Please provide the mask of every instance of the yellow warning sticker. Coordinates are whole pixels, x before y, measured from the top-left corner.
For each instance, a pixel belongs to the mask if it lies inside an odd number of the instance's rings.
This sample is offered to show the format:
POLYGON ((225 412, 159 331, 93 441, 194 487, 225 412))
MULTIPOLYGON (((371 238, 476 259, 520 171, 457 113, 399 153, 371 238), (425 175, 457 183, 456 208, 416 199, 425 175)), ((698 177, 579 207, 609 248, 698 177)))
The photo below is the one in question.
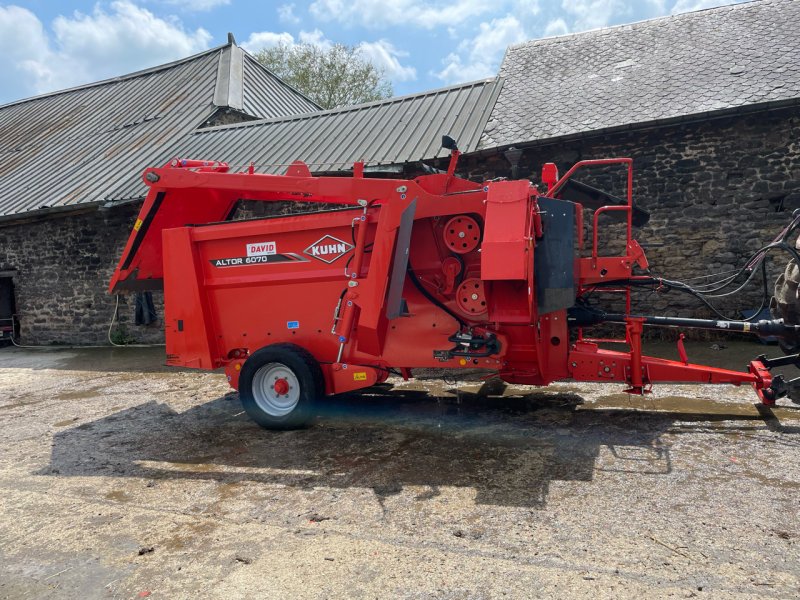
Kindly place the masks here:
POLYGON ((134 231, 139 231, 143 222, 142 221, 141 219, 137 219, 133 227, 134 231))
POLYGON ((367 373, 365 372, 355 372, 354 371, 353 376, 354 381, 366 381, 367 379, 367 373))

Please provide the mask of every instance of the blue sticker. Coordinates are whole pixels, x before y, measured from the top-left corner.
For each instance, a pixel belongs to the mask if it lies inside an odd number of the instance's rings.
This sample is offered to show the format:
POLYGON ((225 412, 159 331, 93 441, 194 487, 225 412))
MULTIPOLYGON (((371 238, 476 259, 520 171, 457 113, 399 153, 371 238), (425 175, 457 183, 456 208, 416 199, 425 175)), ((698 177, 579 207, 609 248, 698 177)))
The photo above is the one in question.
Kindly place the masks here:
POLYGON ((299 321, 287 321, 287 328, 291 330, 292 329, 298 329, 299 327, 299 321))

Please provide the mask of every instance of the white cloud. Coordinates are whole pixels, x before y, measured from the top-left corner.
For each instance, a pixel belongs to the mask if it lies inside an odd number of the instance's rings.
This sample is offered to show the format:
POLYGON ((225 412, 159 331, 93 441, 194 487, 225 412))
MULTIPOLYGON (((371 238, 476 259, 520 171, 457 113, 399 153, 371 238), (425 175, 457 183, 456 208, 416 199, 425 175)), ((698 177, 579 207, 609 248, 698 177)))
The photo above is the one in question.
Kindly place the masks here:
POLYGON ((296 38, 291 34, 287 32, 272 32, 268 31, 251 33, 248 39, 240 45, 249 52, 254 52, 266 48, 270 48, 279 45, 292 46, 298 44, 312 44, 327 49, 333 46, 333 42, 327 38, 321 30, 317 29, 311 31, 301 31, 296 38))
POLYGON ((41 22, 33 13, 26 9, 12 5, 7 7, 0 6, 0 53, 4 57, 0 64, 0 90, 3 90, 0 103, 20 97, 31 95, 42 90, 35 84, 41 77, 42 66, 47 60, 47 37, 41 22))
POLYGON ((519 43, 529 38, 523 27, 517 18, 509 14, 504 17, 481 23, 478 34, 471 40, 466 40, 459 45, 458 52, 450 54, 443 60, 444 68, 435 74, 439 79, 449 83, 454 83, 489 77, 496 75, 499 63, 508 45, 519 43))
POLYGON ((650 7, 651 11, 659 16, 667 14, 666 4, 667 0, 646 0, 645 4, 650 7))
POLYGON ((733 4, 741 0, 677 0, 673 6, 670 12, 674 14, 693 11, 725 5, 733 4))
MULTIPOLYGON (((416 79, 417 73, 414 67, 403 65, 400 59, 410 56, 407 52, 398 49, 387 40, 382 39, 375 42, 362 42, 357 46, 364 58, 383 70, 387 77, 394 81, 411 81, 416 79)), ((269 48, 282 44, 288 46, 300 44, 312 44, 327 50, 333 46, 334 42, 327 38, 321 30, 315 29, 311 31, 301 31, 296 38, 288 32, 261 32, 253 33, 241 46, 250 52, 255 52, 264 48, 269 48)))
POLYGON ((277 10, 280 21, 288 24, 295 25, 300 23, 300 18, 295 15, 294 10, 296 5, 292 4, 286 4, 279 6, 277 10))
POLYGON ((449 2, 433 2, 429 0, 392 0, 381 2, 373 0, 315 0, 309 7, 310 13, 318 19, 325 21, 337 21, 346 25, 359 24, 367 27, 382 28, 411 25, 427 29, 432 29, 439 26, 453 26, 496 9, 492 4, 483 0, 456 0, 449 2))
POLYGON ((218 7, 230 4, 231 0, 167 0, 167 4, 178 6, 186 12, 206 12, 218 7))
POLYGON ((549 21, 545 29, 544 34, 545 37, 550 37, 562 35, 569 33, 569 28, 563 18, 557 18, 557 19, 549 21))
POLYGON ((417 73, 414 67, 401 65, 400 59, 409 56, 409 53, 397 49, 388 41, 383 39, 376 42, 362 42, 359 46, 362 55, 373 64, 380 68, 382 68, 387 77, 393 81, 414 81, 417 77, 417 73))
POLYGON ((130 72, 187 56, 207 48, 211 39, 210 33, 201 28, 187 32, 177 20, 164 20, 127 1, 112 2, 108 13, 98 4, 89 15, 75 11, 71 16, 59 16, 52 22, 52 34, 48 34, 41 22, 32 12, 16 6, 0 7, 0 51, 5 59, 0 64, 1 92, 6 100, 68 87, 130 72))
POLYGON ((269 48, 280 45, 288 45, 290 46, 295 44, 295 39, 293 35, 287 32, 273 32, 266 31, 251 33, 248 39, 239 45, 251 53, 265 48, 269 48))
POLYGON ((327 50, 333 46, 333 42, 327 38, 325 36, 321 30, 317 29, 310 32, 304 31, 299 32, 299 37, 300 43, 315 45, 327 50))
POLYGON ((570 15, 575 19, 571 31, 583 31, 607 26, 618 16, 630 12, 629 8, 623 0, 562 0, 562 9, 566 14, 570 15))
POLYGON ((514 0, 513 5, 513 14, 518 17, 536 16, 540 13, 541 9, 539 0, 514 0))

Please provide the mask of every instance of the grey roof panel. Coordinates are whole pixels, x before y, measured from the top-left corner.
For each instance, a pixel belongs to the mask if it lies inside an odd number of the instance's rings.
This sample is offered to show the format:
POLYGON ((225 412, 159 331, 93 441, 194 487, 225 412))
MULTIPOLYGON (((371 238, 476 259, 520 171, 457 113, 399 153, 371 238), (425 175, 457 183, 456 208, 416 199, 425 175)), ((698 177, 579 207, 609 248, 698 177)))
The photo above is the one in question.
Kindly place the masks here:
POLYGON ((243 109, 246 113, 264 118, 272 118, 317 111, 321 108, 301 93, 285 83, 261 65, 249 54, 244 53, 243 71, 245 84, 243 98, 244 105, 243 109))
POLYGON ((371 165, 396 164, 445 156, 449 152, 440 148, 441 136, 446 133, 457 139, 462 152, 476 151, 480 133, 484 128, 501 82, 495 79, 454 86, 425 93, 292 117, 248 122, 234 125, 201 129, 185 137, 175 145, 174 154, 187 158, 200 158, 226 161, 236 169, 244 168, 253 160, 261 173, 281 173, 294 160, 304 160, 314 172, 349 170, 355 161, 362 160, 371 165))
POLYGON ((800 52, 800 0, 759 0, 588 32, 528 42, 508 48, 499 73, 505 82, 480 143, 482 149, 678 119, 714 111, 730 110, 770 102, 800 99, 800 70, 797 65, 800 52))
POLYGON ((173 63, 108 80, 10 103, 0 106, 0 217, 21 214, 31 211, 115 199, 140 197, 145 190, 139 176, 145 167, 166 162, 173 154, 176 143, 203 123, 221 106, 245 112, 257 118, 278 117, 319 110, 315 104, 282 82, 235 45, 225 45, 173 63))

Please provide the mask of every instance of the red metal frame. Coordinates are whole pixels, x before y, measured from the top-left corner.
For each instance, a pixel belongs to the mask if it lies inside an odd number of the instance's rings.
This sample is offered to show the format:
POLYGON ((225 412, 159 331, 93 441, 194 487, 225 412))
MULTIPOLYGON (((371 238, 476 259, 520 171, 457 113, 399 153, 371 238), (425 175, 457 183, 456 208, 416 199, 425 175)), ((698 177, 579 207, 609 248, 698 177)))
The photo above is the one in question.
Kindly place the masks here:
MULTIPOLYGON (((185 161, 147 170, 142 177, 151 188, 110 285, 111 292, 164 287, 168 364, 205 369, 224 368, 234 388, 242 365, 255 350, 274 343, 289 342, 305 347, 322 366, 327 394, 366 387, 386 378, 391 368, 407 374, 416 367, 495 369, 506 381, 542 385, 558 379, 625 382, 630 393, 644 394, 655 381, 750 384, 760 391, 770 386, 769 372, 755 361, 747 373, 689 364, 683 352, 680 363, 642 355, 642 319, 627 318, 625 339, 629 352, 606 350, 580 332, 571 344, 566 309, 538 314, 533 268, 537 242, 545 235, 535 189, 526 181, 497 181, 479 184, 455 177, 456 152, 446 174, 422 176, 414 180, 364 178, 363 164, 355 164, 353 177, 313 177, 302 162, 294 162, 283 176, 231 172, 225 162, 185 161), (334 204, 346 209, 233 222, 225 220, 239 199, 334 204), (447 243, 468 230, 444 229, 455 215, 482 226, 480 246, 455 255, 447 243), (392 282, 402 286, 405 314, 389 315, 387 304, 392 282), (414 211, 409 248, 398 247, 404 215, 414 211), (465 279, 480 282, 474 296, 459 298, 465 279), (455 334, 466 335, 476 346, 466 351, 451 340, 455 334), (408 272, 401 270, 405 253, 409 259, 408 272)), ((556 198, 563 185, 582 167, 621 164, 627 168, 627 204, 599 208, 593 216, 592 255, 576 259, 575 286, 579 296, 603 281, 634 278, 633 267, 648 268, 644 252, 632 237, 632 159, 582 160, 558 180, 554 168, 547 170, 548 197, 556 198), (598 255, 599 215, 611 211, 627 211, 626 253, 620 257, 598 255)), ((583 208, 578 204, 575 214, 582 249, 583 208)), ((624 285, 614 289, 624 295, 630 313, 630 288, 624 285)))

